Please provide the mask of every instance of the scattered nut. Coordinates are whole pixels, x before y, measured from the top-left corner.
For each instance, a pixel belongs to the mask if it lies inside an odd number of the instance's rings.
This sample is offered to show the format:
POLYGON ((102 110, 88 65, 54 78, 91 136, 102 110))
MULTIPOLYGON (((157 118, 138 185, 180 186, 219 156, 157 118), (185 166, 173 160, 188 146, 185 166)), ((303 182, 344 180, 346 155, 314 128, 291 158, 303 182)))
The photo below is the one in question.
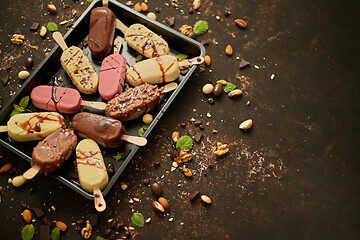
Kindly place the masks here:
POLYGON ((12 44, 19 45, 23 44, 24 40, 25 40, 25 36, 20 34, 13 34, 12 38, 11 39, 12 44))
POLYGON ((201 198, 202 201, 207 204, 211 204, 211 200, 208 196, 204 195, 202 195, 201 198))
POLYGON ((129 6, 133 5, 133 2, 132 1, 128 1, 124 4, 127 6, 129 6))
POLYGON ((187 36, 191 33, 193 29, 192 30, 192 26, 186 25, 182 25, 179 29, 182 34, 187 36))
POLYGON ((247 26, 247 23, 243 20, 241 19, 237 19, 234 21, 239 27, 244 28, 248 27, 247 26))
POLYGON ((153 201, 152 204, 153 207, 156 211, 161 212, 165 212, 165 210, 163 206, 158 202, 157 201, 153 201))
POLYGON ((67 226, 64 222, 58 221, 57 220, 55 224, 57 228, 58 227, 61 231, 66 231, 67 230, 67 226))
POLYGON ((156 21, 156 14, 152 12, 149 12, 147 15, 147 17, 155 21, 156 21))
POLYGON ((150 114, 145 114, 143 117, 143 122, 146 124, 151 123, 153 120, 153 116, 150 114))
POLYGON ((141 12, 142 8, 141 10, 141 6, 140 3, 138 3, 134 5, 134 10, 138 12, 141 12))
POLYGON ((1 166, 0 173, 5 173, 9 171, 12 167, 12 164, 10 163, 5 164, 2 168, 1 166))
POLYGON ((193 3, 193 10, 195 10, 199 9, 201 5, 201 1, 199 0, 194 0, 193 3))
POLYGON ((220 156, 226 154, 228 151, 229 153, 229 148, 227 148, 227 144, 223 144, 220 142, 218 142, 217 145, 217 150, 215 151, 214 152, 215 155, 220 156))
POLYGON ((202 89, 202 92, 205 94, 209 94, 213 92, 214 86, 210 83, 208 83, 204 85, 202 89))
POLYGON ((193 175, 191 170, 186 167, 183 167, 183 172, 186 177, 192 177, 192 175, 193 175))
POLYGON ((227 81, 223 79, 219 80, 215 83, 221 83, 219 84, 226 85, 227 83, 227 81))
POLYGON ((236 89, 228 93, 228 96, 231 97, 237 97, 241 96, 242 92, 240 89, 236 89))
POLYGON ((23 80, 27 79, 29 77, 30 73, 29 72, 24 70, 25 71, 21 71, 18 73, 18 77, 23 80))
POLYGON ((163 198, 165 197, 160 197, 158 200, 161 205, 166 209, 170 209, 168 208, 170 207, 168 202, 167 199, 163 198))
POLYGON ((145 221, 146 223, 150 223, 151 219, 152 218, 147 218, 145 221))
POLYGON ((227 45, 226 49, 225 50, 226 54, 230 56, 231 55, 233 54, 233 47, 232 49, 231 45, 227 45))
POLYGON ((249 129, 252 127, 253 123, 252 119, 247 119, 249 120, 246 120, 239 125, 239 128, 244 130, 249 129))
POLYGON ((142 2, 141 5, 141 10, 144 12, 148 11, 148 5, 144 2, 142 2))
POLYGON ((208 66, 211 64, 211 60, 210 56, 206 55, 204 57, 204 63, 208 66))
POLYGON ((179 154, 179 156, 175 157, 174 160, 178 163, 185 163, 191 160, 192 158, 192 154, 189 153, 189 150, 181 150, 179 154))
POLYGON ((26 179, 21 175, 17 175, 19 176, 14 177, 12 181, 13 186, 18 187, 22 186, 26 181, 26 179))
POLYGON ((86 221, 86 225, 83 229, 82 227, 81 234, 81 236, 85 239, 89 239, 91 235, 92 229, 92 227, 89 221, 89 220, 86 221))
POLYGON ((172 133, 172 140, 175 144, 179 138, 179 132, 176 132, 176 131, 172 133))
POLYGON ((57 10, 54 4, 49 4, 48 3, 47 8, 49 12, 49 13, 54 14, 58 13, 57 12, 57 10))
POLYGON ((23 220, 24 218, 25 222, 30 223, 30 222, 32 219, 32 215, 30 211, 31 210, 25 209, 23 212, 23 220))
POLYGON ((39 33, 41 37, 44 37, 46 35, 47 31, 46 27, 45 26, 41 26, 40 31, 39 33))

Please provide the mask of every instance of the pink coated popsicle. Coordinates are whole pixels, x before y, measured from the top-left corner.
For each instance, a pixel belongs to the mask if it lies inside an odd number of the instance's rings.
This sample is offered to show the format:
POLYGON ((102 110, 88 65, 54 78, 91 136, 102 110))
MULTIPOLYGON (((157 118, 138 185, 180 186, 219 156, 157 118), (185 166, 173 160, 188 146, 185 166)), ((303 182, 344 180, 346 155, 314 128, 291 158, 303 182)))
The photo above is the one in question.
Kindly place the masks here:
POLYGON ((58 87, 46 85, 42 85, 35 87, 32 91, 30 96, 33 103, 37 108, 50 111, 57 111, 63 113, 70 114, 78 112, 82 106, 86 106, 102 110, 106 107, 106 103, 102 102, 94 102, 86 101, 82 100, 79 92, 75 89, 63 87, 58 87))
POLYGON ((120 54, 120 50, 123 38, 117 37, 114 42, 114 53, 108 56, 103 60, 100 71, 99 82, 98 90, 103 99, 108 101, 114 97, 117 94, 122 92, 124 86, 126 71, 126 62, 124 58, 120 54))

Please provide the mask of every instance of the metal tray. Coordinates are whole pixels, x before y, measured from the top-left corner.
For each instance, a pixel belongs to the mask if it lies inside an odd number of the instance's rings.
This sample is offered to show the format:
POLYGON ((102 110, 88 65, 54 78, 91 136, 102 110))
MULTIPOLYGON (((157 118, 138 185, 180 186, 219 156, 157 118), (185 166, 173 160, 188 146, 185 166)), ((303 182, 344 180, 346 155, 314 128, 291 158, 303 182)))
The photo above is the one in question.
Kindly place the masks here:
MULTIPOLYGON (((160 35, 168 42, 170 49, 170 55, 175 55, 182 53, 189 55, 189 57, 204 56, 206 51, 203 45, 158 22, 154 21, 139 13, 115 1, 109 1, 109 7, 114 13, 125 25, 129 26, 134 23, 139 23, 143 24, 156 33, 160 35)), ((67 87, 75 88, 70 79, 62 68, 59 60, 62 53, 60 47, 56 46, 42 62, 33 72, 11 100, 6 104, 0 113, 0 124, 5 126, 9 118, 10 114, 13 109, 13 104, 18 104, 21 98, 30 94, 32 89, 38 85, 43 85, 48 84, 53 76, 63 77, 63 84, 67 87)), ((140 147, 124 142, 120 148, 114 149, 109 149, 103 148, 105 164, 112 162, 115 167, 115 174, 109 179, 109 183, 102 192, 104 196, 108 193, 134 155, 140 147), (115 161, 112 156, 118 152, 128 153, 125 159, 115 161)), ((96 7, 102 6, 102 0, 95 0, 65 35, 64 38, 68 46, 77 45, 87 41, 89 26, 89 22, 91 10, 96 7)), ((180 85, 177 89, 171 93, 161 95, 161 104, 149 112, 154 116, 154 120, 144 134, 143 137, 147 137, 175 98, 196 68, 196 66, 191 66, 186 75, 180 77, 175 81, 180 85)), ((73 154, 57 172, 48 174, 88 199, 93 199, 93 195, 83 190, 80 185, 78 179, 74 177, 75 167, 74 163, 75 155, 73 154)), ((11 140, 6 133, 0 133, 0 143, 7 148, 29 162, 31 162, 31 157, 32 149, 36 146, 37 142, 18 143, 11 140)), ((136 135, 138 129, 144 125, 141 117, 126 123, 124 125, 127 135, 136 135)), ((139 54, 134 50, 128 47, 124 41, 121 53, 129 66, 135 63, 135 57, 139 54)), ((83 49, 98 72, 102 63, 92 58, 90 50, 86 47, 83 49)), ((89 96, 82 94, 82 99, 96 101, 104 101, 97 92, 89 96)), ((35 107, 30 103, 28 108, 33 111, 41 111, 35 107)), ((104 115, 104 111, 97 111, 89 108, 88 111, 104 115)), ((123 33, 117 29, 114 35, 123 37, 123 33)))

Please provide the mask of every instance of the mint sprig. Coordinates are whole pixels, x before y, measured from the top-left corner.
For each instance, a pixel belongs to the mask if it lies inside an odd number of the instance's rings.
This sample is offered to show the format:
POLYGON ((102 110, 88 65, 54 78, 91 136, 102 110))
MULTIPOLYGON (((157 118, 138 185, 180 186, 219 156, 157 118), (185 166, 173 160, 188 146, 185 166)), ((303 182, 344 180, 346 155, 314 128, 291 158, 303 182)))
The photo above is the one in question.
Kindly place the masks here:
POLYGON ((58 27, 56 23, 54 22, 49 22, 46 27, 49 32, 53 32, 58 30, 58 27))
POLYGON ((51 231, 51 240, 59 240, 60 238, 60 228, 56 227, 51 231))
POLYGON ((201 35, 207 32, 208 28, 208 24, 207 22, 203 20, 200 20, 196 22, 193 27, 193 32, 197 35, 201 35))
POLYGON ((228 81, 226 85, 223 85, 224 92, 227 93, 228 93, 236 89, 236 85, 233 84, 229 82, 228 81))
POLYGON ((179 54, 175 57, 178 59, 185 59, 189 57, 188 55, 184 54, 179 54))
POLYGON ((33 225, 34 224, 29 224, 25 226, 22 230, 21 234, 22 240, 31 240, 33 237, 35 233, 35 229, 33 225))
POLYGON ((183 150, 189 150, 191 149, 193 145, 193 141, 192 138, 186 135, 181 137, 177 140, 176 147, 180 147, 182 151, 183 150))
POLYGON ((21 113, 25 111, 31 112, 31 110, 25 108, 27 107, 29 103, 29 98, 30 100, 29 96, 27 96, 23 97, 20 101, 19 104, 13 104, 14 109, 13 110, 10 115, 10 117, 11 117, 17 114, 21 113))
POLYGON ((123 153, 120 153, 118 150, 116 154, 112 156, 116 161, 118 161, 123 157, 123 153))
POLYGON ((144 225, 144 217, 141 213, 137 212, 136 212, 132 214, 131 219, 134 224, 139 227, 143 227, 144 225))

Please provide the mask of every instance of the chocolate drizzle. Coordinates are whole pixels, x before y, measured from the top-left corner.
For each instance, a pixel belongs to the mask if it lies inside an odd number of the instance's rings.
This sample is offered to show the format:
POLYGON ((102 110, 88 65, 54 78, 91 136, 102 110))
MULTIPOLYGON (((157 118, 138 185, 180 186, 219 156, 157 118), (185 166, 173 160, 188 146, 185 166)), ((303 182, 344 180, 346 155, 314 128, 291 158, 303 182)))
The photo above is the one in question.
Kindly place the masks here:
POLYGON ((166 71, 164 71, 163 65, 160 58, 158 56, 156 59, 157 63, 158 62, 160 69, 160 70, 162 74, 162 81, 165 82, 165 75, 166 71))
POLYGON ((56 115, 51 113, 47 114, 43 113, 39 114, 35 114, 28 119, 27 121, 20 123, 16 122, 15 124, 21 128, 29 133, 38 132, 39 132, 39 128, 41 131, 41 126, 40 124, 45 122, 46 121, 58 122, 59 123, 63 126, 65 122, 61 115, 56 115))
POLYGON ((103 169, 103 168, 99 162, 97 161, 96 161, 97 159, 101 160, 99 158, 95 157, 97 154, 102 154, 98 151, 92 152, 93 151, 88 152, 84 152, 79 150, 76 151, 77 164, 80 164, 94 166, 98 168, 103 169), (86 161, 78 161, 80 160, 84 160, 82 159, 86 159, 86 161), (95 161, 93 162, 92 163, 91 159, 94 159, 95 161))
POLYGON ((59 101, 56 99, 56 87, 54 86, 52 86, 52 99, 55 103, 55 107, 57 110, 56 105, 59 101))

